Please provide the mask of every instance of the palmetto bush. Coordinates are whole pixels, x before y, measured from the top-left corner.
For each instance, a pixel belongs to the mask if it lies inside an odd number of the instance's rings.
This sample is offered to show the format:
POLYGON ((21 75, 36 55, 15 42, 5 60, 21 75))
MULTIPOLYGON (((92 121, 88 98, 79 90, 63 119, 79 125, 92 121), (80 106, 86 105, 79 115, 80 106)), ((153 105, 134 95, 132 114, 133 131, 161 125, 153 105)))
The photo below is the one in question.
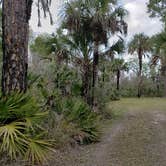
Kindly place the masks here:
POLYGON ((19 157, 20 158, 21 157, 26 160, 30 162, 31 165, 38 163, 38 164, 46 161, 48 156, 48 152, 52 152, 52 143, 43 139, 45 130, 42 127, 41 123, 46 116, 47 116, 47 112, 43 111, 41 111, 39 106, 37 104, 33 98, 28 95, 24 94, 18 94, 13 94, 9 96, 0 98, 0 153, 2 154, 6 154, 11 160, 15 160, 19 157))
POLYGON ((82 100, 78 98, 68 98, 64 103, 64 115, 67 122, 75 124, 77 129, 81 129, 79 133, 75 133, 76 135, 72 136, 80 143, 89 143, 99 141, 100 136, 100 132, 98 126, 99 117, 98 116, 96 113, 92 112, 88 105, 82 100))
POLYGON ((100 119, 98 115, 96 113, 92 112, 88 105, 82 99, 78 97, 78 98, 73 97, 68 97, 62 99, 64 100, 56 100, 58 103, 58 107, 54 107, 52 110, 54 111, 50 111, 50 115, 48 123, 49 124, 48 129, 49 127, 50 133, 49 131, 50 137, 56 138, 56 145, 59 146, 66 146, 66 144, 70 143, 87 144, 99 141, 100 137, 100 132, 99 128, 98 123, 100 119), (57 111, 60 109, 62 111, 57 111))

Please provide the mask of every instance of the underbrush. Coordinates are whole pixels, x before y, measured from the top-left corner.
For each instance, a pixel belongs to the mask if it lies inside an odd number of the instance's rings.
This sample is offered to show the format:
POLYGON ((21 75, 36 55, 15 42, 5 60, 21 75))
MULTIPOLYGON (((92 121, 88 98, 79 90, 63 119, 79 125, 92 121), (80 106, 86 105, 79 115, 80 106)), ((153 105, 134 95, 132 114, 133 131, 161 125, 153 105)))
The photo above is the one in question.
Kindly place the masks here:
MULTIPOLYGON (((70 86, 66 90, 66 86, 55 87, 52 83, 50 84, 41 77, 37 75, 31 75, 28 83, 29 93, 27 94, 14 93, 9 96, 4 97, 0 97, 0 152, 1 156, 0 161, 3 165, 23 165, 41 165, 49 160, 55 149, 73 145, 83 145, 93 143, 100 141, 101 132, 100 127, 102 122, 110 116, 109 112, 105 111, 104 104, 111 98, 102 98, 101 103, 100 112, 93 112, 92 108, 84 101, 80 94, 80 86, 79 82, 72 82, 70 86)), ((101 93, 101 96, 104 96, 105 91, 101 93)), ((110 92, 106 91, 107 95, 110 92)))
POLYGON ((7 160, 11 161, 19 159, 26 161, 30 164, 28 165, 40 164, 47 161, 47 160, 50 155, 47 155, 53 151, 53 142, 48 140, 47 135, 47 131, 43 127, 43 123, 42 125, 43 120, 48 116, 48 112, 41 109, 40 107, 33 98, 26 94, 21 94, 17 93, 5 97, 1 97, 0 102, 0 150, 1 156, 5 155, 7 160))
POLYGON ((99 141, 100 137, 100 131, 99 127, 100 125, 99 123, 101 118, 99 114, 94 112, 79 94, 80 94, 80 88, 72 88, 74 87, 78 87, 78 81, 77 83, 73 82, 70 87, 68 84, 68 90, 64 88, 66 87, 65 85, 62 89, 55 87, 51 88, 48 84, 40 80, 37 84, 38 91, 34 91, 32 88, 32 94, 33 92, 35 96, 38 96, 38 101, 39 103, 43 103, 43 108, 47 108, 48 111, 49 109, 49 116, 47 120, 46 122, 45 120, 45 125, 49 132, 49 137, 56 140, 56 145, 60 147, 67 144, 81 144, 81 145, 99 141))
POLYGON ((111 85, 107 83, 106 83, 100 87, 97 88, 96 96, 98 105, 99 112, 100 111, 105 114, 105 110, 107 115, 108 112, 107 111, 106 105, 107 107, 107 103, 111 101, 115 101, 120 100, 120 92, 115 88, 111 85))
POLYGON ((70 98, 66 97, 57 105, 55 105, 59 107, 54 107, 50 113, 50 117, 51 121, 49 121, 49 127, 51 131, 49 136, 56 138, 60 145, 64 144, 68 142, 73 143, 84 144, 88 144, 90 143, 99 141, 100 136, 100 132, 98 124, 99 124, 99 117, 96 113, 92 112, 88 105, 81 99, 79 98, 74 98, 76 97, 70 98))

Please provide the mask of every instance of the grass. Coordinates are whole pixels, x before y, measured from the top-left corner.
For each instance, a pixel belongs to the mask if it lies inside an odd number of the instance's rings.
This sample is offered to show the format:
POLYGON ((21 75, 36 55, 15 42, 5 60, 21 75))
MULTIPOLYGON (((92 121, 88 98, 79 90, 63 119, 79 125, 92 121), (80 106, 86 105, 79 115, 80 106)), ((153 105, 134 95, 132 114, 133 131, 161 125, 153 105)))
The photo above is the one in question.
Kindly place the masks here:
POLYGON ((117 164, 118 165, 133 166, 144 166, 161 165, 165 165, 165 156, 161 155, 165 153, 165 144, 166 136, 165 132, 166 116, 166 98, 140 98, 142 99, 134 98, 124 98, 119 101, 112 102, 108 105, 112 111, 113 121, 117 120, 118 124, 121 124, 122 130, 117 134, 113 144, 111 147, 110 156, 110 162, 113 166, 117 164))
POLYGON ((136 111, 166 111, 166 98, 139 98, 141 99, 135 98, 124 98, 118 101, 114 101, 110 103, 109 104, 108 106, 109 108, 112 112, 113 119, 116 119, 122 116, 125 112, 136 111))

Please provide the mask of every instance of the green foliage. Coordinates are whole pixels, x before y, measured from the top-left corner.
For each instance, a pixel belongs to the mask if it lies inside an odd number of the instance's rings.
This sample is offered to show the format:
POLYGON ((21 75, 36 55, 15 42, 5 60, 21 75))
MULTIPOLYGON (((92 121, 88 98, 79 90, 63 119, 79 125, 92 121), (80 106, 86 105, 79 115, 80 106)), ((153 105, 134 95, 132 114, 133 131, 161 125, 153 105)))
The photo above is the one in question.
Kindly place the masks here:
POLYGON ((44 111, 41 111, 39 106, 37 104, 33 98, 28 95, 22 94, 15 94, 13 93, 12 95, 4 97, 1 98, 0 103, 0 142, 1 142, 0 149, 0 153, 6 153, 10 158, 11 159, 17 159, 19 156, 24 158, 25 157, 31 164, 40 163, 44 162, 47 158, 48 157, 47 152, 51 152, 52 146, 52 144, 48 142, 50 141, 46 141, 41 137, 40 139, 41 133, 45 132, 42 128, 42 127, 41 123, 48 113, 44 111))
POLYGON ((57 106, 52 108, 52 110, 49 115, 48 119, 48 123, 49 137, 56 139, 56 145, 61 147, 64 146, 69 143, 73 144, 79 144, 81 145, 99 141, 100 137, 99 122, 99 117, 96 113, 92 112, 88 105, 81 99, 77 98, 71 98, 65 98, 61 99, 63 100, 59 100, 57 104, 60 110, 58 113, 57 108, 57 106))
POLYGON ((161 52, 165 53, 166 51, 165 47, 166 45, 166 31, 162 31, 162 32, 155 35, 151 37, 151 43, 153 47, 153 50, 154 54, 158 54, 159 56, 160 52, 161 52))
POLYGON ((51 54, 54 50, 53 43, 56 43, 56 38, 53 38, 55 37, 47 34, 43 34, 39 36, 35 39, 35 40, 33 44, 31 45, 31 49, 33 52, 37 52, 38 53, 42 56, 46 56, 47 54, 47 56, 51 54))
POLYGON ((42 140, 44 139, 35 138, 33 139, 29 139, 28 146, 26 151, 25 158, 26 160, 30 160, 30 163, 35 164, 35 163, 42 164, 43 162, 47 162, 47 160, 49 157, 47 156, 51 154, 49 153, 53 151, 52 147, 52 143, 50 141, 50 143, 47 141, 42 140))
POLYGON ((96 113, 92 112, 87 104, 81 100, 76 98, 70 98, 72 99, 67 99, 64 104, 64 114, 68 123, 72 123, 76 124, 77 127, 81 129, 81 130, 84 134, 83 135, 82 142, 81 140, 77 140, 83 143, 86 143, 95 142, 99 140, 99 137, 100 133, 97 126, 98 117, 97 117, 96 113))
POLYGON ((118 70, 121 71, 128 71, 129 70, 129 66, 128 63, 125 63, 124 59, 114 59, 111 63, 111 69, 113 72, 117 72, 118 70))
MULTIPOLYGON (((143 81, 142 90, 143 88, 142 96, 147 97, 157 97, 162 96, 163 88, 162 82, 157 82, 160 81, 155 78, 155 80, 154 80, 150 77, 149 76, 151 75, 148 75, 143 77, 143 81)), ((138 80, 137 76, 134 76, 134 75, 130 77, 130 80, 126 78, 122 80, 121 87, 121 96, 124 97, 136 97, 137 95, 137 87, 136 85, 138 84, 138 80)))
POLYGON ((139 53, 142 57, 147 55, 147 53, 151 51, 151 44, 149 38, 149 37, 142 33, 134 35, 133 39, 129 42, 128 47, 128 52, 131 54, 137 53, 138 57, 140 55, 138 55, 139 53))
POLYGON ((160 17, 161 20, 165 23, 166 23, 166 10, 165 12, 166 5, 166 1, 164 0, 156 0, 158 1, 154 0, 149 0, 148 5, 147 3, 148 11, 151 15, 151 17, 160 17))
POLYGON ((152 65, 157 65, 159 61, 161 62, 161 66, 165 66, 166 60, 166 55, 165 57, 166 49, 166 31, 162 31, 162 32, 153 36, 152 35, 151 41, 152 47, 153 45, 153 49, 152 54, 153 52, 152 61, 152 65))
POLYGON ((108 103, 110 101, 118 100, 120 99, 120 95, 118 91, 116 89, 113 84, 109 82, 110 83, 104 83, 103 86, 98 88, 96 94, 97 96, 101 96, 99 97, 98 98, 99 108, 100 110, 104 110, 105 108, 106 103, 108 103))
POLYGON ((56 108, 54 108, 51 114, 52 119, 52 121, 54 116, 54 122, 51 124, 54 132, 53 134, 58 139, 56 140, 60 139, 61 143, 63 143, 62 140, 65 142, 67 138, 68 141, 74 139, 77 143, 82 144, 87 144, 93 142, 99 141, 100 136, 100 132, 98 126, 99 118, 97 114, 93 112, 92 112, 88 105, 81 99, 77 98, 71 98, 66 97, 68 98, 62 98, 64 99, 59 101, 58 105, 60 109, 61 107, 61 111, 57 112, 56 108), (55 112, 55 114, 52 113, 55 112))
MULTIPOLYGON (((130 58, 128 64, 129 64, 130 72, 131 72, 137 76, 138 76, 140 68, 139 70, 139 61, 135 56, 134 58, 130 58)), ((150 70, 150 65, 146 62, 142 62, 142 74, 143 76, 147 76, 150 70)))
POLYGON ((86 143, 95 142, 99 140, 99 132, 100 134, 98 127, 98 117, 96 113, 92 112, 88 105, 81 99, 80 92, 81 88, 79 82, 75 80, 74 79, 75 75, 74 75, 70 73, 68 78, 67 79, 66 74, 71 71, 64 71, 65 76, 64 79, 61 79, 62 74, 59 75, 59 79, 58 81, 60 82, 58 87, 56 86, 56 82, 54 82, 55 86, 56 87, 51 90, 49 90, 45 83, 41 80, 37 85, 42 95, 41 95, 43 99, 44 107, 49 109, 50 110, 50 117, 48 121, 49 126, 48 127, 50 131, 50 137, 52 137, 57 140, 59 144, 63 144, 67 142, 69 142, 73 139, 82 144, 86 143), (64 94, 62 90, 61 90, 63 83, 64 85, 68 85, 69 89, 67 94, 64 94), (73 75, 73 80, 70 85, 70 79, 71 79, 73 75))
POLYGON ((29 72, 27 77, 28 83, 27 81, 28 86, 27 84, 28 88, 32 88, 33 85, 39 80, 40 76, 36 74, 32 73, 34 72, 29 72))

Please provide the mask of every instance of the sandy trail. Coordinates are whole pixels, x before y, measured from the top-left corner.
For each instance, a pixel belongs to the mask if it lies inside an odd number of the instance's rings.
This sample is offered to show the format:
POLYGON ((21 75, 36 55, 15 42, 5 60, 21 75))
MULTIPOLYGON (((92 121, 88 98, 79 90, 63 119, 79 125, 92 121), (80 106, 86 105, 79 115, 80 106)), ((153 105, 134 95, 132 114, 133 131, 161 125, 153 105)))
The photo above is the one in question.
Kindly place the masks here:
MULTIPOLYGON (((53 157, 53 160, 46 166, 166 166, 166 110, 166 104, 165 99, 157 99, 159 100, 153 99, 143 99, 138 101, 137 99, 125 99, 119 102, 115 103, 116 114, 118 110, 125 110, 117 119, 110 123, 104 124, 103 131, 103 135, 99 143, 93 144, 86 146, 77 146, 74 148, 68 147, 70 148, 65 147, 62 151, 57 150, 53 157)), ((9 166, 22 166, 24 165, 16 164, 13 163, 9 166)), ((7 166, 7 164, 0 162, 0 165, 7 166)))
POLYGON ((131 111, 124 114, 122 118, 116 121, 112 124, 108 125, 103 129, 104 133, 100 143, 90 145, 81 147, 62 153, 62 156, 61 156, 49 166, 166 166, 166 155, 165 157, 166 151, 166 113, 162 111, 131 111))

